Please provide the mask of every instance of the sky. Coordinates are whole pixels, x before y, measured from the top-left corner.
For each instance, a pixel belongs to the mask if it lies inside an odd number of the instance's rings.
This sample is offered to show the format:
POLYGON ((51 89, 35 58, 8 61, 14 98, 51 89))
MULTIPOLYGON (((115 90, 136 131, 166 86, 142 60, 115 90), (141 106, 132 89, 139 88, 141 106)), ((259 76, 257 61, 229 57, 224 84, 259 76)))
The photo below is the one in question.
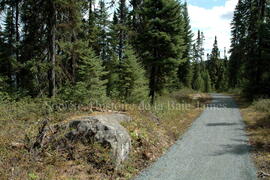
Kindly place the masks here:
POLYGON ((194 32, 194 36, 196 37, 197 31, 200 30, 204 32, 205 38, 205 49, 207 53, 210 53, 213 46, 215 36, 217 36, 218 41, 218 45, 221 51, 221 55, 223 56, 223 51, 226 46, 227 52, 230 47, 230 41, 231 35, 230 24, 232 20, 234 10, 238 1, 239 0, 186 0, 188 4, 188 9, 190 17, 191 23, 192 28, 194 32))

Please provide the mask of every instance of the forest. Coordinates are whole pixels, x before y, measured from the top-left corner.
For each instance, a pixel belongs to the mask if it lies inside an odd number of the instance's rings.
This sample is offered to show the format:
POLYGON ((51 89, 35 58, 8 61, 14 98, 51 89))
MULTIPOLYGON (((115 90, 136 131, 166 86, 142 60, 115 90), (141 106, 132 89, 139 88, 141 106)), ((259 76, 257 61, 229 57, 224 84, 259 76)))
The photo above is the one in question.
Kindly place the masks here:
MULTIPOLYGON (((212 49, 206 49, 207 33, 192 27, 192 23, 189 2, 177 0, 0 0, 0 179, 83 179, 131 179, 160 158, 174 144, 181 144, 177 141, 189 129, 195 129, 197 133, 187 133, 188 140, 183 141, 187 143, 181 146, 171 159, 181 167, 184 159, 196 167, 183 165, 191 170, 187 177, 192 177, 194 171, 206 172, 205 166, 194 162, 206 160, 211 170, 205 179, 209 179, 213 169, 218 169, 223 175, 230 176, 224 172, 241 172, 241 178, 243 173, 251 169, 245 159, 250 153, 244 149, 252 146, 253 159, 260 171, 259 176, 270 177, 270 38, 270 0, 238 0, 231 22, 231 47, 220 48, 220 38, 212 34, 214 38, 212 49), (202 155, 217 149, 218 145, 225 151, 212 153, 211 163, 202 155), (208 111, 208 105, 218 106, 218 110, 208 111), (233 160, 232 166, 221 164, 233 160), (227 160, 223 162, 219 159, 214 162, 220 156, 227 160), (106 105, 121 106, 113 108, 106 105), (233 143, 224 146, 224 142, 233 143), (244 138, 246 131, 249 137, 244 138), (184 152, 186 147, 192 147, 184 152)), ((172 163, 173 168, 179 167, 172 163)))
POLYGON ((50 0, 46 1, 36 0, 0 0, 1 19, 0 40, 0 67, 1 99, 9 97, 16 100, 26 97, 52 97, 75 102, 79 101, 87 103, 93 101, 101 102, 110 99, 118 100, 129 103, 137 103, 144 100, 148 100, 154 103, 156 97, 164 93, 174 91, 185 87, 204 92, 225 91, 238 88, 255 98, 261 96, 268 96, 270 91, 269 58, 269 27, 269 1, 244 0, 239 2, 235 11, 232 26, 232 43, 229 58, 219 50, 217 38, 213 44, 213 51, 206 56, 204 49, 204 33, 199 31, 194 35, 190 24, 190 20, 186 4, 175 0, 162 1, 146 0, 122 0, 118 2, 101 0, 97 2, 90 0, 50 0))

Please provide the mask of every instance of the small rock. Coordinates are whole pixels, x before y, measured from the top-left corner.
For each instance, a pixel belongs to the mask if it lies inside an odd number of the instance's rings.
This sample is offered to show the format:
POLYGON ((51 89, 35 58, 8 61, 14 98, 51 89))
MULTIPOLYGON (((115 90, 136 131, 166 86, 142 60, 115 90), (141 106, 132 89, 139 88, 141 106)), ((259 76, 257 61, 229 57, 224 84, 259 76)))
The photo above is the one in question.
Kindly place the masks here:
POLYGON ((11 145, 12 148, 22 149, 25 148, 25 144, 24 143, 12 142, 11 145))

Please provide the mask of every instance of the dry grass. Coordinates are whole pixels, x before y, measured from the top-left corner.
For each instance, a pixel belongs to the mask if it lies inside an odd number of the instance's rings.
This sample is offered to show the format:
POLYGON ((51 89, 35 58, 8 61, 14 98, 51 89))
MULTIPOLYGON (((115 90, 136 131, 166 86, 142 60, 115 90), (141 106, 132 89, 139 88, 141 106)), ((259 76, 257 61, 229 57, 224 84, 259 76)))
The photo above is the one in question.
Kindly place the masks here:
POLYGON ((239 97, 236 97, 238 103, 240 107, 243 118, 247 126, 246 127, 249 137, 250 143, 253 147, 252 155, 255 162, 256 163, 259 170, 259 175, 262 175, 261 177, 266 179, 270 179, 270 176, 263 176, 264 173, 265 174, 270 174, 270 111, 269 113, 270 105, 270 100, 260 100, 253 103, 250 103, 239 97))
POLYGON ((74 147, 64 152, 52 149, 47 149, 41 152, 30 151, 29 147, 36 135, 41 122, 44 118, 48 118, 51 123, 61 122, 76 117, 93 114, 94 112, 83 109, 75 111, 48 112, 48 108, 40 101, 26 100, 19 102, 7 102, 0 104, 0 179, 16 179, 20 180, 27 179, 31 180, 40 179, 75 180, 94 179, 130 179, 152 163, 165 153, 168 148, 184 133, 201 112, 202 108, 196 108, 197 102, 206 103, 209 97, 203 94, 197 95, 194 101, 194 92, 179 92, 159 98, 156 105, 143 110, 140 106, 134 105, 126 105, 124 111, 132 116, 134 120, 132 122, 123 124, 129 132, 132 138, 132 151, 129 159, 123 166, 121 170, 115 171, 113 167, 109 149, 106 149, 97 144, 86 147, 80 144, 72 145, 74 147))

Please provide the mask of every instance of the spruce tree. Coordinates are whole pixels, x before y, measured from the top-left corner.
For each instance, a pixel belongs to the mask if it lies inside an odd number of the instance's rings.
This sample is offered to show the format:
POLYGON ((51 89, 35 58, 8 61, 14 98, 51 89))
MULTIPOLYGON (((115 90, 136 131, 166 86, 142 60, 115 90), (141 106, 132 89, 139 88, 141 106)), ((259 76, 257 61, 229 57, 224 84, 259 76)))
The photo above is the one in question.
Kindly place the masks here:
POLYGON ((248 18, 248 22, 249 28, 248 27, 247 47, 246 70, 245 68, 248 81, 245 91, 250 97, 255 98, 259 96, 270 96, 269 75, 269 44, 269 13, 269 1, 264 0, 259 2, 250 0, 250 14, 248 18))
POLYGON ((138 39, 137 39, 140 44, 139 48, 139 52, 142 56, 143 62, 147 68, 150 81, 150 95, 152 103, 154 102, 157 93, 159 93, 165 88, 172 85, 168 85, 174 77, 178 70, 179 64, 183 54, 183 47, 184 39, 183 41, 184 27, 183 18, 182 16, 180 3, 175 0, 145 0, 143 4, 141 9, 140 14, 143 20, 142 25, 142 32, 139 32, 138 39))
POLYGON ((187 3, 185 3, 183 7, 184 28, 184 41, 185 47, 183 53, 183 58, 182 56, 183 61, 180 65, 179 67, 178 74, 181 85, 182 84, 186 87, 191 88, 192 86, 192 80, 193 72, 191 64, 191 59, 192 41, 193 35, 190 24, 190 19, 188 14, 187 3))
POLYGON ((129 41, 135 50, 138 51, 140 48, 140 41, 139 43, 137 36, 138 38, 139 33, 143 31, 142 26, 142 17, 140 11, 142 7, 143 3, 144 0, 130 0, 130 4, 132 9, 131 10, 129 14, 130 14, 129 23, 128 21, 129 29, 129 41))
POLYGON ((54 97, 56 94, 56 51, 56 27, 57 23, 56 6, 56 2, 53 0, 48 0, 48 12, 50 15, 50 19, 49 17, 47 21, 48 29, 47 35, 48 45, 48 59, 49 63, 48 78, 48 82, 49 86, 48 87, 48 91, 49 97, 54 97))
POLYGON ((145 100, 147 96, 148 90, 148 83, 145 77, 145 71, 141 64, 138 61, 137 57, 136 57, 134 52, 130 46, 128 46, 125 50, 123 59, 120 63, 119 74, 119 90, 121 99, 125 100, 126 102, 133 103, 138 103, 142 100, 145 100))
POLYGON ((29 0, 27 1, 23 1, 22 6, 21 15, 23 27, 22 28, 22 34, 23 38, 21 44, 21 52, 20 63, 23 64, 19 74, 21 85, 24 91, 28 92, 28 95, 35 96, 40 95, 38 96, 47 95, 54 96, 56 88, 55 75, 55 68, 56 52, 55 45, 56 41, 55 32, 55 26, 56 28, 54 15, 55 11, 55 5, 56 1, 39 1, 29 0), (40 11, 36 11, 37 8, 40 11))
POLYGON ((204 92, 206 92, 208 93, 212 91, 212 85, 210 76, 207 70, 204 72, 204 84, 205 82, 204 89, 205 87, 204 92))
POLYGON ((219 78, 218 80, 219 76, 219 71, 220 59, 220 55, 218 46, 217 37, 215 37, 215 40, 213 46, 212 52, 210 56, 209 69, 209 73, 211 78, 212 86, 215 89, 219 89, 218 84, 219 78))
POLYGON ((127 43, 128 25, 128 8, 126 2, 126 0, 119 0, 119 6, 116 12, 116 15, 118 19, 117 30, 118 43, 117 46, 117 51, 119 58, 120 62, 122 60, 123 56, 123 52, 125 48, 125 44, 127 43))
POLYGON ((2 52, 0 55, 0 67, 2 76, 5 76, 6 82, 9 85, 10 89, 15 87, 16 83, 16 76, 15 71, 16 73, 16 67, 18 63, 16 60, 16 44, 15 27, 14 20, 13 22, 14 16, 14 11, 13 7, 9 7, 8 9, 7 7, 7 15, 4 24, 4 29, 2 42, 2 46, 1 48, 2 52))
POLYGON ((194 73, 192 86, 194 90, 199 91, 204 91, 205 87, 204 88, 205 83, 204 85, 204 80, 202 76, 201 70, 200 63, 196 62, 194 64, 194 73))
POLYGON ((120 94, 119 89, 119 70, 120 66, 118 56, 114 53, 113 52, 111 59, 106 64, 106 70, 108 73, 106 77, 108 77, 105 79, 108 79, 107 88, 107 95, 112 98, 115 99, 119 98, 120 94))
POLYGON ((78 56, 78 69, 76 74, 77 78, 77 81, 74 87, 67 86, 67 87, 63 89, 62 97, 65 99, 80 103, 99 102, 103 102, 106 98, 106 85, 107 81, 103 79, 106 74, 104 67, 102 65, 102 61, 96 56, 91 48, 88 48, 88 42, 81 42, 76 45, 79 46, 77 54, 78 56))
POLYGON ((116 10, 113 15, 113 19, 109 29, 110 31, 108 33, 108 37, 109 49, 110 47, 109 52, 110 56, 112 57, 116 54, 118 59, 119 59, 118 48, 118 36, 119 32, 118 27, 119 21, 116 10))
POLYGON ((98 39, 98 49, 99 53, 98 54, 103 61, 108 60, 109 56, 108 51, 108 29, 110 24, 109 19, 109 14, 108 14, 106 5, 104 1, 105 0, 100 0, 99 3, 99 9, 97 10, 96 17, 96 25, 98 29, 98 35, 97 33, 98 39))
POLYGON ((247 2, 243 0, 239 0, 235 10, 234 12, 234 16, 231 24, 232 26, 231 35, 232 33, 231 44, 231 48, 230 52, 231 54, 229 64, 229 84, 231 88, 242 87, 243 87, 246 78, 245 77, 245 62, 246 56, 245 58, 247 34, 248 26, 247 17, 249 13, 249 6, 247 2))

